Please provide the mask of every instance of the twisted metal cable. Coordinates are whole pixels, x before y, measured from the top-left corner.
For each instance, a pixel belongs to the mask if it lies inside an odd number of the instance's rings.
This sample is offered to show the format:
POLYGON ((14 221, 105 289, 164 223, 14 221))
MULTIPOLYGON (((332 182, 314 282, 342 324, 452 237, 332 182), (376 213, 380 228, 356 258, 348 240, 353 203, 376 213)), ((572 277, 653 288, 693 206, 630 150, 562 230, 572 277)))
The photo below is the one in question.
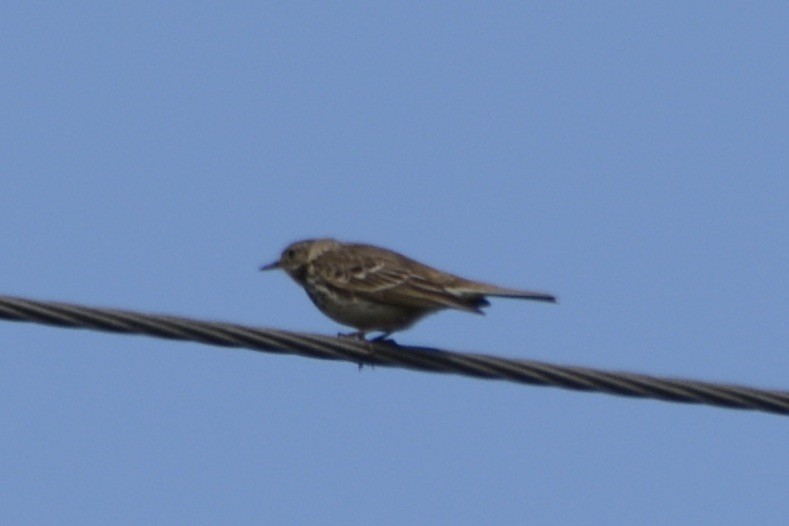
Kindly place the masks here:
POLYGON ((0 318, 15 321, 33 322, 63 327, 84 328, 117 333, 138 334, 176 340, 187 340, 213 345, 304 356, 312 358, 349 361, 356 364, 398 367, 430 372, 451 373, 487 379, 497 379, 532 385, 552 386, 575 390, 599 392, 616 395, 753 410, 789 415, 789 391, 768 390, 679 379, 666 379, 645 375, 557 365, 533 361, 508 359, 494 356, 462 353, 422 347, 413 347, 269 329, 255 328, 227 323, 199 321, 180 317, 144 314, 126 311, 0 296, 0 318))

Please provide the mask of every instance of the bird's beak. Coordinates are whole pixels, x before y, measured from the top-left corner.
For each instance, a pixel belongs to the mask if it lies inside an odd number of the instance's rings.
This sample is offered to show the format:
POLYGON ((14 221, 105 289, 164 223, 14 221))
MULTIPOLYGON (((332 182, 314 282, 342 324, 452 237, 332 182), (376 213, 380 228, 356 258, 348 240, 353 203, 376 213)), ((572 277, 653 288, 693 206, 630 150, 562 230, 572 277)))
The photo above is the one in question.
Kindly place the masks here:
POLYGON ((280 268, 280 261, 275 261, 275 262, 262 266, 259 270, 261 271, 265 271, 272 270, 280 268))

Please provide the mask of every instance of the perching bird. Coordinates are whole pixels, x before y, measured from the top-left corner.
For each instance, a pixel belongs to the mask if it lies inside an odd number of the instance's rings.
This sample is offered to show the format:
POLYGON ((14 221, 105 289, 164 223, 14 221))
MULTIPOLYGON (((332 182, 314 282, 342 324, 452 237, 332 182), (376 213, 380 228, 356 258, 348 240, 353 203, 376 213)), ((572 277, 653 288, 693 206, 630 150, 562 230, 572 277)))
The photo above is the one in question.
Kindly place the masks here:
POLYGON ((314 239, 296 242, 286 247, 277 261, 264 266, 259 270, 282 269, 304 289, 311 300, 328 317, 344 325, 354 327, 358 331, 347 335, 362 339, 370 332, 381 331, 383 335, 376 339, 386 338, 390 333, 408 328, 423 317, 441 310, 451 308, 483 315, 481 308, 490 305, 486 296, 516 298, 552 302, 556 302, 556 297, 548 293, 508 288, 470 280, 432 268, 393 251, 365 244, 345 243, 330 239, 314 239))

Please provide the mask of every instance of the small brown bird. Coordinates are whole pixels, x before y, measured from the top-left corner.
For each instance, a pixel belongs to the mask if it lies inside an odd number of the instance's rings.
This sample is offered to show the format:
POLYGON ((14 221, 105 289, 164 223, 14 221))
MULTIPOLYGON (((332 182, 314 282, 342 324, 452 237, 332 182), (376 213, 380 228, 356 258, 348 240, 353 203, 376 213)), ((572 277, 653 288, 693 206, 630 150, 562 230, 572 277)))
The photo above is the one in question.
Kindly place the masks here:
POLYGON ((441 310, 451 308, 483 315, 481 308, 490 305, 485 296, 504 297, 556 302, 556 297, 548 293, 507 288, 469 280, 432 268, 393 251, 365 244, 345 243, 330 239, 315 239, 296 242, 286 247, 277 261, 264 266, 260 270, 282 269, 304 289, 311 300, 325 315, 342 324, 356 328, 357 332, 347 335, 363 339, 368 332, 379 331, 385 333, 377 339, 383 339, 393 332, 406 329, 425 316, 441 310))

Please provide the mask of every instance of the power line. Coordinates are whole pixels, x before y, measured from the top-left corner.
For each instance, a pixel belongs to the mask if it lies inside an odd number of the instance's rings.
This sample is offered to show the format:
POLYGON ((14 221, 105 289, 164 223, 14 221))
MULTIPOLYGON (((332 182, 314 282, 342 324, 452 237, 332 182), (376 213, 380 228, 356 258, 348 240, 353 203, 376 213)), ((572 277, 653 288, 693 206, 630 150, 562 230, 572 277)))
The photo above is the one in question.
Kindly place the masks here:
POLYGON ((607 371, 524 360, 516 360, 486 355, 462 353, 431 348, 405 346, 269 329, 263 329, 227 323, 201 321, 179 317, 150 314, 4 296, 0 296, 0 319, 38 323, 63 327, 82 328, 118 333, 137 334, 169 339, 194 341, 206 344, 332 360, 343 360, 362 365, 398 367, 429 372, 450 373, 488 379, 508 380, 513 382, 676 402, 702 404, 729 408, 746 409, 789 415, 789 391, 769 390, 681 379, 669 379, 639 374, 607 371))

